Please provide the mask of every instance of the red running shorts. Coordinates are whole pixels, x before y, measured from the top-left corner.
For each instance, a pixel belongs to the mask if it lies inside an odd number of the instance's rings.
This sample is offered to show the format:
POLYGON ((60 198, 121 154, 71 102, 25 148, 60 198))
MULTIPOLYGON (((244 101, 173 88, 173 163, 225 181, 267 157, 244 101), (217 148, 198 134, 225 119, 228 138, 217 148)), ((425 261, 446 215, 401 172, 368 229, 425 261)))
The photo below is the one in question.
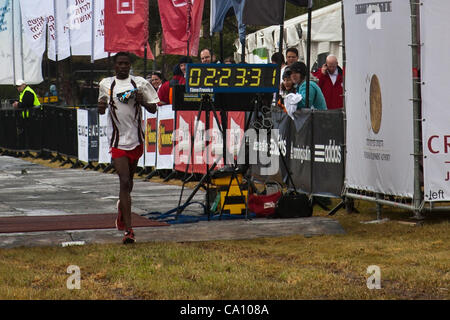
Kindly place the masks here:
POLYGON ((131 164, 139 160, 143 153, 143 143, 132 150, 124 150, 112 147, 110 149, 112 159, 120 158, 122 157, 126 157, 129 159, 129 163, 131 164))

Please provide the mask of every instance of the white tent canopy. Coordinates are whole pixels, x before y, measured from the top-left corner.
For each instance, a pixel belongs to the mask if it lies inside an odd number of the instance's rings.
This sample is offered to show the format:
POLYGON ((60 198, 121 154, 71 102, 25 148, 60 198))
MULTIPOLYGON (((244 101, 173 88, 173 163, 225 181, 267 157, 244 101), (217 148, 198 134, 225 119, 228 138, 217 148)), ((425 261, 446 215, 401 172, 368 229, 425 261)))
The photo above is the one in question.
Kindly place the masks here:
MULTIPOLYGON (((312 11, 311 50, 311 64, 315 62, 319 54, 328 53, 336 55, 342 65, 342 4, 339 2, 332 5, 316 10, 312 11)), ((279 45, 279 40, 280 26, 270 26, 247 35, 246 38, 246 54, 245 61, 249 63, 270 62, 269 60, 272 54, 278 51, 279 45), (265 53, 262 59, 261 52, 265 53), (259 51, 260 55, 256 55, 259 51)), ((299 51, 299 59, 306 62, 306 43, 307 35, 308 15, 306 14, 285 21, 284 26, 284 33, 283 52, 289 47, 296 47, 299 51)), ((238 38, 235 43, 237 50, 235 54, 235 60, 240 61, 242 48, 238 38)))

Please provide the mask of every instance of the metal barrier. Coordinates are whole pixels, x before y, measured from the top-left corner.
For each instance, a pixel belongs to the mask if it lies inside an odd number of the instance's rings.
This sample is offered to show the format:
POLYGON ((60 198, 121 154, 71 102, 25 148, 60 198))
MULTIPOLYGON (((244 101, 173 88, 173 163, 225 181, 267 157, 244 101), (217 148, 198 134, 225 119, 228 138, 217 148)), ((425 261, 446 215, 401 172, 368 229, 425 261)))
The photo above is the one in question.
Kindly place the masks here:
POLYGON ((55 152, 70 157, 78 157, 77 134, 76 108, 70 107, 62 107, 50 105, 42 105, 41 109, 29 109, 29 117, 22 118, 22 109, 4 109, 0 110, 0 148, 6 149, 12 151, 27 151, 42 152, 40 151, 55 152))

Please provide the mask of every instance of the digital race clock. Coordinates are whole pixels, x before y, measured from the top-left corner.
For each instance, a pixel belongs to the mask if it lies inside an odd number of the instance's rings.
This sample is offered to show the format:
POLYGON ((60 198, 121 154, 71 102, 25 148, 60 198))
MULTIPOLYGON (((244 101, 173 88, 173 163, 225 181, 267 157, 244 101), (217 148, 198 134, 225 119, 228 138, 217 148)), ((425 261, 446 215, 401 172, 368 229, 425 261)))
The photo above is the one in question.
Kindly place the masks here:
POLYGON ((187 64, 186 73, 186 92, 191 93, 216 93, 239 92, 252 92, 256 93, 271 92, 278 92, 280 78, 278 69, 276 64, 187 64))

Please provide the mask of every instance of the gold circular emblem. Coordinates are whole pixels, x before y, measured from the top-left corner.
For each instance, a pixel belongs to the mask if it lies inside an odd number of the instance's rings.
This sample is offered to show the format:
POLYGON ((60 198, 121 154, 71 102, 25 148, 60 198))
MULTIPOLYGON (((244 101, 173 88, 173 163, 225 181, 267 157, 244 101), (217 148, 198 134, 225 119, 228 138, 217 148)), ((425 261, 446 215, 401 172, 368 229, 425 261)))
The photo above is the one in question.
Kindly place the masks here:
POLYGON ((376 134, 380 131, 382 116, 382 101, 381 90, 379 81, 378 77, 374 74, 371 79, 370 86, 370 112, 371 126, 374 133, 376 134))

